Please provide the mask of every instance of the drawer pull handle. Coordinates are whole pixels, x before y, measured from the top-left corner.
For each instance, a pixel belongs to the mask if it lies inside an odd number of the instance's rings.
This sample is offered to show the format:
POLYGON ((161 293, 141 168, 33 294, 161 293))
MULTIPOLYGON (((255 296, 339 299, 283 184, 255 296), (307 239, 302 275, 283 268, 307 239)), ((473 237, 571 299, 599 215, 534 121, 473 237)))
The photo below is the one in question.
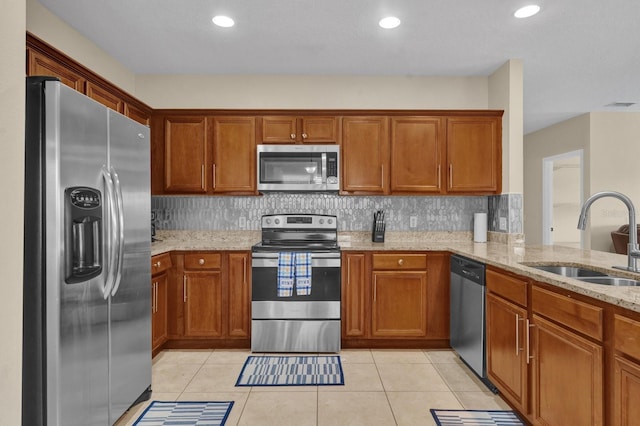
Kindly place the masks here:
POLYGON ((205 260, 202 258, 200 258, 198 262, 200 265, 204 265, 205 264, 205 260))
POLYGON ((404 264, 404 260, 403 259, 399 259, 398 261, 398 265, 402 266, 404 264))

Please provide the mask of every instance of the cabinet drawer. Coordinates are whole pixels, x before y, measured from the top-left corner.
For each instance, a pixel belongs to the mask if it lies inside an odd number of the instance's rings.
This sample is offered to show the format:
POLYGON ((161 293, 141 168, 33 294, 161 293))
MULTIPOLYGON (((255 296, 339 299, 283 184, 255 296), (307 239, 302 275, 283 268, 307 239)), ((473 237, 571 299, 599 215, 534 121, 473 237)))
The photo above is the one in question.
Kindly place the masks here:
POLYGON ((488 269, 486 270, 486 283, 488 292, 493 293, 522 306, 527 306, 527 281, 516 277, 504 274, 488 269))
POLYGON ((151 259, 151 269, 152 277, 163 272, 172 267, 171 258, 168 252, 160 255, 153 256, 151 259))
POLYGON ((614 317, 614 322, 615 332, 614 343, 615 349, 640 360, 640 322, 631 319, 617 314, 614 317))
POLYGON ((426 269, 427 265, 427 254, 407 254, 398 253, 394 254, 373 254, 373 270, 397 270, 420 269, 426 269))
POLYGON ((192 270, 197 269, 219 269, 221 266, 221 253, 192 253, 184 255, 184 268, 192 270))
POLYGON ((600 341, 603 339, 603 309, 593 305, 572 299, 570 295, 563 295, 543 289, 534 285, 532 289, 532 307, 534 312, 600 341))

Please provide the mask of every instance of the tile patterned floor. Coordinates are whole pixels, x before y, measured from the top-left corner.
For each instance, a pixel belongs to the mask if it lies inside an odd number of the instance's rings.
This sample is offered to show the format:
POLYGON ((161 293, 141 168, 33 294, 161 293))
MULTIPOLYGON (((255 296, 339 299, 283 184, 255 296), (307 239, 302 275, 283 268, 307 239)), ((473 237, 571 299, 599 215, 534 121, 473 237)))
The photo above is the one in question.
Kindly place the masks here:
MULTIPOLYGON (((251 353, 247 350, 166 350, 154 358, 152 374, 153 400, 183 400, 236 401, 226 425, 330 426, 349 425, 385 426, 390 425, 435 425, 429 408, 454 409, 510 409, 499 396, 492 394, 457 357, 452 351, 442 350, 343 350, 340 354, 345 377, 345 386, 271 387, 235 387, 236 380, 246 359, 251 353)), ((117 422, 116 426, 131 426, 150 402, 145 402, 134 407, 117 422)))

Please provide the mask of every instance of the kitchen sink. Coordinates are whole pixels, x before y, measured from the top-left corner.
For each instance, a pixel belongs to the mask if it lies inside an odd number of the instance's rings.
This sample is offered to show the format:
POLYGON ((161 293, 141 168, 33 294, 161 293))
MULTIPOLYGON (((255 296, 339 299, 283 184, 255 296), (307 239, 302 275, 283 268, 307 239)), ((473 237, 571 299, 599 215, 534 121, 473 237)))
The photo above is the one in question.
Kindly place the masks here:
POLYGON ((558 265, 527 265, 529 267, 563 276, 573 278, 585 282, 596 284, 614 286, 640 286, 640 281, 638 280, 628 278, 611 276, 605 273, 581 267, 558 265))
POLYGON ((576 278, 582 281, 595 284, 615 286, 640 286, 640 281, 632 279, 619 277, 603 276, 605 277, 586 277, 576 278))
POLYGON ((608 275, 604 273, 592 270, 586 268, 573 266, 551 265, 526 265, 539 270, 556 274, 567 277, 575 278, 588 277, 608 277, 608 275))

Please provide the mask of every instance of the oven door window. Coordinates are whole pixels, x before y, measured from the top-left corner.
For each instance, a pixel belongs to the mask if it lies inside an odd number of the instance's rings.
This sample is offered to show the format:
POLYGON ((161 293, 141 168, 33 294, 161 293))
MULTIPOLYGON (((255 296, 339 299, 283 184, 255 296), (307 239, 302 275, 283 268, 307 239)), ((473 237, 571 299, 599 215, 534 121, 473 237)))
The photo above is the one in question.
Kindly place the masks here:
POLYGON ((284 183, 301 184, 323 184, 322 157, 321 153, 314 154, 306 153, 302 154, 296 153, 268 153, 264 152, 259 154, 260 156, 259 178, 261 184, 280 184, 284 183))
POLYGON ((252 267, 252 301, 340 301, 340 291, 341 279, 340 268, 328 267, 329 268, 317 267, 312 268, 312 279, 311 294, 304 296, 298 296, 294 289, 293 296, 289 297, 277 297, 277 268, 269 267, 252 267))

